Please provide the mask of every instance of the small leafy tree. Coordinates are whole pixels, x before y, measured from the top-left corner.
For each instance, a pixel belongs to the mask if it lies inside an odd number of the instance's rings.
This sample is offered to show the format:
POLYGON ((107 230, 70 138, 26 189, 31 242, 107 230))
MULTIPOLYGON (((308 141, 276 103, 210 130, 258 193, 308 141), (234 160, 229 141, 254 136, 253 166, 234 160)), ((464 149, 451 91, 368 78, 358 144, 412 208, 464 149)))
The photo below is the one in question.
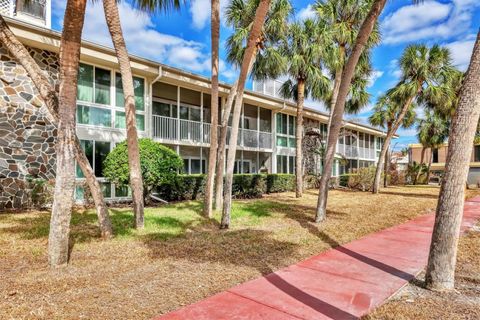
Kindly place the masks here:
MULTIPOLYGON (((174 179, 183 166, 183 160, 175 151, 152 140, 147 138, 139 139, 140 159, 141 172, 143 181, 144 199, 147 199, 151 192, 154 188, 174 179)), ((104 162, 104 168, 103 173, 106 178, 117 185, 122 186, 129 185, 129 168, 127 142, 125 141, 116 146, 108 155, 104 162)))

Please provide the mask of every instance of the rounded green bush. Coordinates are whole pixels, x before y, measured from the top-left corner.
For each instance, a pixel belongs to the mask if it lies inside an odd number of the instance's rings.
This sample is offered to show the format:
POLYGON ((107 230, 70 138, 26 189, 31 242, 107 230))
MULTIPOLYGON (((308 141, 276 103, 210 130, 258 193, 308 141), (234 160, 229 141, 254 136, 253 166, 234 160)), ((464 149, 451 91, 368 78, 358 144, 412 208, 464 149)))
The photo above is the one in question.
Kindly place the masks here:
MULTIPOLYGON (((140 163, 145 195, 147 195, 152 189, 175 179, 178 173, 183 167, 183 160, 175 151, 152 140, 147 138, 139 139, 140 163)), ((129 185, 129 174, 128 155, 127 142, 125 141, 117 144, 115 148, 109 153, 104 162, 103 175, 110 181, 120 186, 129 185)))

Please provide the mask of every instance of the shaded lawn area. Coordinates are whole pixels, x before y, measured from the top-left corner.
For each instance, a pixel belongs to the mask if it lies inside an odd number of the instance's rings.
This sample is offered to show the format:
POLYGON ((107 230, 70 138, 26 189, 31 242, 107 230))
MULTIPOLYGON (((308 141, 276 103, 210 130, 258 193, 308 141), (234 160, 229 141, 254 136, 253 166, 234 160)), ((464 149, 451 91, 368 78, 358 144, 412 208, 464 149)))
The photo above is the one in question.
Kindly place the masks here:
POLYGON ((476 225, 478 226, 460 239, 459 245, 458 260, 456 268, 456 291, 448 293, 438 293, 423 289, 424 273, 420 275, 393 297, 390 301, 379 308, 365 318, 365 320, 375 320, 380 319, 389 320, 416 319, 420 320, 453 319, 480 319, 480 225, 476 225))
MULTIPOLYGON (((37 212, 0 215, 0 319, 20 318, 25 319, 144 319, 173 310, 224 290, 234 285, 300 261, 330 248, 429 212, 436 206, 438 188, 406 187, 390 187, 379 195, 346 191, 334 191, 330 193, 327 221, 319 225, 312 223, 317 197, 316 192, 308 191, 302 199, 296 199, 294 193, 272 194, 261 199, 234 201, 231 229, 225 232, 218 229, 219 214, 212 221, 201 217, 201 202, 192 201, 145 209, 145 230, 134 231, 132 212, 127 208, 114 208, 110 210, 116 236, 112 241, 100 241, 94 210, 76 211, 72 219, 72 253, 69 267, 61 270, 51 270, 47 267, 46 250, 48 234, 49 212, 37 212)), ((477 195, 477 191, 468 191, 469 196, 477 195)))

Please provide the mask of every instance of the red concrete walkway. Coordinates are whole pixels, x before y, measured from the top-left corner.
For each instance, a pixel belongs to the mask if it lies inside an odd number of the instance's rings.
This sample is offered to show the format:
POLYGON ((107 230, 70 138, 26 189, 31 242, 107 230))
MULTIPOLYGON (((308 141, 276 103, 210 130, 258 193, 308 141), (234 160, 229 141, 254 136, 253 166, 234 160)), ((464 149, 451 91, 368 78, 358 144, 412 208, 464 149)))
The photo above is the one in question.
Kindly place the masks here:
MULTIPOLYGON (((191 305, 157 318, 162 320, 175 319, 209 320, 214 319, 270 319, 274 320, 291 319, 357 319, 381 304, 426 267, 434 219, 434 215, 430 214, 413 219, 408 222, 367 236, 263 277, 245 283, 191 305)), ((462 226, 463 231, 472 227, 480 218, 480 196, 466 201, 462 226)))

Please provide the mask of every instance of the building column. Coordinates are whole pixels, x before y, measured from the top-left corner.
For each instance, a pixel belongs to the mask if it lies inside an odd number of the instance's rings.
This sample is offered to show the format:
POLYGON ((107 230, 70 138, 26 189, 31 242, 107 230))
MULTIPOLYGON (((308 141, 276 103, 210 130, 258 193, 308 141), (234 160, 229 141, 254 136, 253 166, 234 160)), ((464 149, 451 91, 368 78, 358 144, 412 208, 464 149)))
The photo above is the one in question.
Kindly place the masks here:
POLYGON ((272 121, 271 119, 272 127, 272 139, 273 149, 271 155, 271 173, 277 173, 277 160, 276 162, 277 152, 276 133, 276 112, 272 111, 272 121))
POLYGON ((177 122, 177 139, 178 141, 182 140, 180 138, 180 86, 177 86, 177 122))

